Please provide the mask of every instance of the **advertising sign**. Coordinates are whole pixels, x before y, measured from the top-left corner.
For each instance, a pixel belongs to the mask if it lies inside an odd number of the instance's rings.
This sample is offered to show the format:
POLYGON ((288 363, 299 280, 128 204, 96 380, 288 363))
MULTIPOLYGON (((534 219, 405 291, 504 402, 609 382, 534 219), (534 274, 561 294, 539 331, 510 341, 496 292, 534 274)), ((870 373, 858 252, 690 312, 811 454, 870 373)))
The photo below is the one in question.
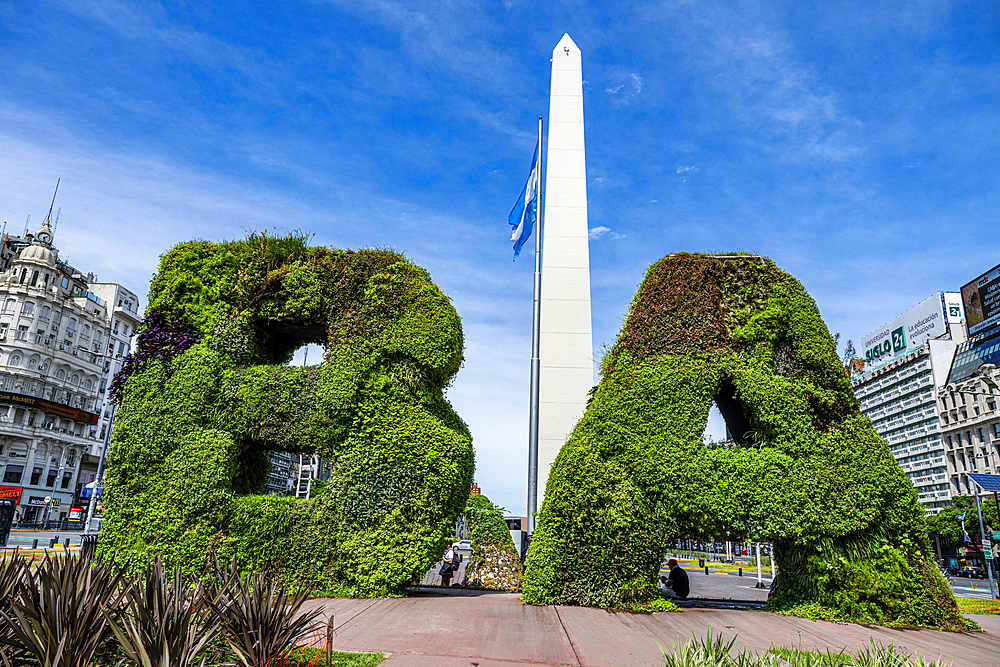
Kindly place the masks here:
POLYGON ((4 498, 13 499, 15 506, 19 503, 23 487, 7 486, 0 486, 0 498, 4 498))
POLYGON ((945 292, 944 296, 947 319, 948 323, 960 323, 964 318, 964 312, 961 293, 955 292, 945 292))
POLYGON ((869 365, 885 362, 914 349, 928 340, 936 338, 946 333, 946 321, 945 302, 940 291, 862 339, 861 354, 869 365))
POLYGON ((65 405, 35 397, 11 392, 0 392, 0 403, 9 403, 37 408, 45 412, 69 418, 89 424, 97 424, 99 415, 65 405))
POLYGON ((83 518, 83 509, 74 507, 70 509, 68 516, 68 521, 81 521, 83 518))
POLYGON ((969 336, 1000 322, 1000 264, 986 273, 964 286, 961 291, 963 303, 966 315, 969 336))

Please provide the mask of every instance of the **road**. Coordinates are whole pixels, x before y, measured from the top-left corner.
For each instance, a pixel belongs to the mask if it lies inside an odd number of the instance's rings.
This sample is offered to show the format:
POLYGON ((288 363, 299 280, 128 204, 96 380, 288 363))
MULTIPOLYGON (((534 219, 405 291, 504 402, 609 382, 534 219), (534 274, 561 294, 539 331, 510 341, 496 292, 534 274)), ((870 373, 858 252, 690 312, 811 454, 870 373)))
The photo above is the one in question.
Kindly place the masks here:
POLYGON ((20 530, 16 529, 11 531, 7 544, 8 548, 16 547, 25 548, 32 548, 33 540, 38 539, 38 547, 39 549, 48 547, 52 538, 59 537, 58 543, 63 546, 66 538, 70 538, 70 543, 71 547, 79 547, 82 533, 77 531, 62 531, 20 530))

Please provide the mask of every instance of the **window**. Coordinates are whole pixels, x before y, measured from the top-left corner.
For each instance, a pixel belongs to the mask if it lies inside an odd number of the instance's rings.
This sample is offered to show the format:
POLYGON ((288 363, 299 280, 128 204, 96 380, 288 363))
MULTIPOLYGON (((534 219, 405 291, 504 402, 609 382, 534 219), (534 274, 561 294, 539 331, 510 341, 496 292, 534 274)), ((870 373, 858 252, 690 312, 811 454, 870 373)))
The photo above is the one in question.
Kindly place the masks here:
POLYGON ((15 309, 16 299, 7 299, 4 306, 4 313, 13 313, 15 309))
POLYGON ((61 321, 61 313, 58 311, 54 311, 52 318, 52 325, 56 331, 61 321))
POLYGON ((64 277, 63 277, 61 282, 61 286, 62 288, 66 288, 69 284, 68 278, 64 277))
POLYGON ((119 322, 116 318, 113 322, 113 333, 118 334, 119 332, 119 322))
POLYGON ((71 381, 70 379, 71 384, 75 385, 79 385, 80 379, 78 375, 74 373, 71 377, 71 381))
POLYGON ((5 339, 7 335, 8 327, 9 326, 7 323, 4 323, 0 324, 0 339, 5 339))
POLYGON ((982 428, 978 428, 978 434, 980 442, 984 442, 984 432, 982 428))
POLYGON ((39 467, 33 467, 30 479, 30 485, 37 485, 43 472, 43 468, 39 467))
POLYGON ((4 483, 20 484, 23 471, 23 466, 17 465, 7 465, 5 469, 3 480, 4 483))
POLYGON ((59 380, 63 380, 65 377, 65 372, 63 369, 59 369, 56 374, 56 379, 59 380))
POLYGON ((20 325, 17 330, 16 339, 19 340, 27 340, 28 328, 26 325, 20 325))
POLYGON ((129 327, 127 324, 123 324, 123 335, 128 336, 129 334, 129 327))
POLYGON ((23 303, 21 313, 22 316, 29 317, 33 315, 34 302, 27 301, 23 303))
POLYGON ((994 436, 998 438, 1000 438, 1000 423, 995 423, 994 425, 993 423, 994 436))
POLYGON ((26 269, 22 269, 20 276, 19 283, 22 284, 25 282, 27 271, 26 269))
POLYGON ((93 385, 93 383, 90 379, 86 379, 84 383, 84 387, 87 391, 88 390, 92 389, 93 385))
POLYGON ((99 330, 95 330, 94 335, 94 351, 97 352, 100 350, 100 346, 102 342, 102 332, 99 330))
POLYGON ((39 319, 45 321, 49 321, 51 309, 47 306, 44 306, 41 310, 39 315, 39 319))
POLYGON ((31 286, 36 286, 37 284, 38 279, 39 275, 39 271, 35 270, 32 275, 32 277, 30 283, 31 286))
POLYGON ((37 329, 34 340, 35 344, 42 344, 44 339, 45 329, 37 329))
POLYGON ((50 274, 47 272, 44 276, 44 286, 47 287, 49 283, 50 278, 50 274))
POLYGON ((77 322, 75 318, 71 318, 67 325, 66 330, 66 335, 69 339, 74 336, 76 331, 77 322))
POLYGON ((66 464, 68 466, 73 466, 75 463, 76 452, 74 449, 70 449, 67 453, 66 464))
POLYGON ((20 366, 21 358, 19 355, 12 355, 9 359, 8 366, 12 367, 16 367, 20 366))
POLYGON ((28 365, 27 366, 29 370, 34 370, 37 366, 37 359, 32 358, 28 361, 28 365))
POLYGON ((127 351, 127 347, 126 343, 122 342, 119 343, 118 351, 118 355, 120 356, 125 355, 127 351))
POLYGON ((961 401, 962 405, 966 405, 966 398, 964 393, 962 393, 961 395, 960 393, 961 401))
POLYGON ((47 480, 45 486, 50 487, 54 486, 55 482, 57 478, 58 472, 59 471, 51 469, 48 471, 47 480))

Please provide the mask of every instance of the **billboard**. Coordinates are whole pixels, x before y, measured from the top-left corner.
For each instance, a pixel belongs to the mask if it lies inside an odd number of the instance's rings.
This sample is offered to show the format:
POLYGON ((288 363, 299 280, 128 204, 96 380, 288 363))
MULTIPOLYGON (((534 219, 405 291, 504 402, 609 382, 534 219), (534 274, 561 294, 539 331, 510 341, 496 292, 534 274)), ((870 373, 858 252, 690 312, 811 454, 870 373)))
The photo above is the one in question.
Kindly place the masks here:
POLYGON ((944 295, 948 324, 956 324, 960 323, 965 319, 961 293, 957 292, 945 292, 944 295))
POLYGON ((939 291, 921 303, 863 338, 860 353, 869 365, 885 362, 914 349, 928 340, 939 337, 947 332, 947 312, 943 295, 939 291))
POLYGON ((967 321, 968 331, 970 336, 994 325, 1000 323, 1000 264, 961 288, 961 293, 967 321))

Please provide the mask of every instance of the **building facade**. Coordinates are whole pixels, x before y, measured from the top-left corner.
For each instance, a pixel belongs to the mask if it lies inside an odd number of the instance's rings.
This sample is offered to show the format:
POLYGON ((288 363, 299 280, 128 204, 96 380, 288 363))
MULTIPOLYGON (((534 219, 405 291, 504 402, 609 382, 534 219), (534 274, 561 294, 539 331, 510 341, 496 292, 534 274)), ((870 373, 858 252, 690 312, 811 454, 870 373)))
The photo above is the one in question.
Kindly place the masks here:
POLYGON ((936 393, 947 381, 956 350, 965 338, 964 322, 958 293, 937 293, 862 340, 863 367, 852 367, 852 382, 861 411, 871 419, 876 430, 887 443, 893 455, 916 489, 919 501, 930 514, 949 504, 951 496, 942 432, 942 420, 936 393))
POLYGON ((937 398, 942 412, 943 436, 947 453, 948 475, 952 494, 973 494, 966 472, 983 472, 1000 474, 1000 369, 1000 265, 964 285, 961 291, 963 304, 968 315, 967 324, 968 339, 958 347, 946 385, 938 391, 937 398))
POLYGON ((7 265, 0 277, 0 455, 1 487, 21 488, 18 515, 22 523, 79 519, 79 511, 73 512, 81 461, 100 447, 100 420, 103 407, 102 383, 108 378, 108 347, 114 307, 89 288, 90 277, 59 260, 57 250, 52 246, 53 233, 48 220, 34 233, 21 238, 4 237, 7 265))

